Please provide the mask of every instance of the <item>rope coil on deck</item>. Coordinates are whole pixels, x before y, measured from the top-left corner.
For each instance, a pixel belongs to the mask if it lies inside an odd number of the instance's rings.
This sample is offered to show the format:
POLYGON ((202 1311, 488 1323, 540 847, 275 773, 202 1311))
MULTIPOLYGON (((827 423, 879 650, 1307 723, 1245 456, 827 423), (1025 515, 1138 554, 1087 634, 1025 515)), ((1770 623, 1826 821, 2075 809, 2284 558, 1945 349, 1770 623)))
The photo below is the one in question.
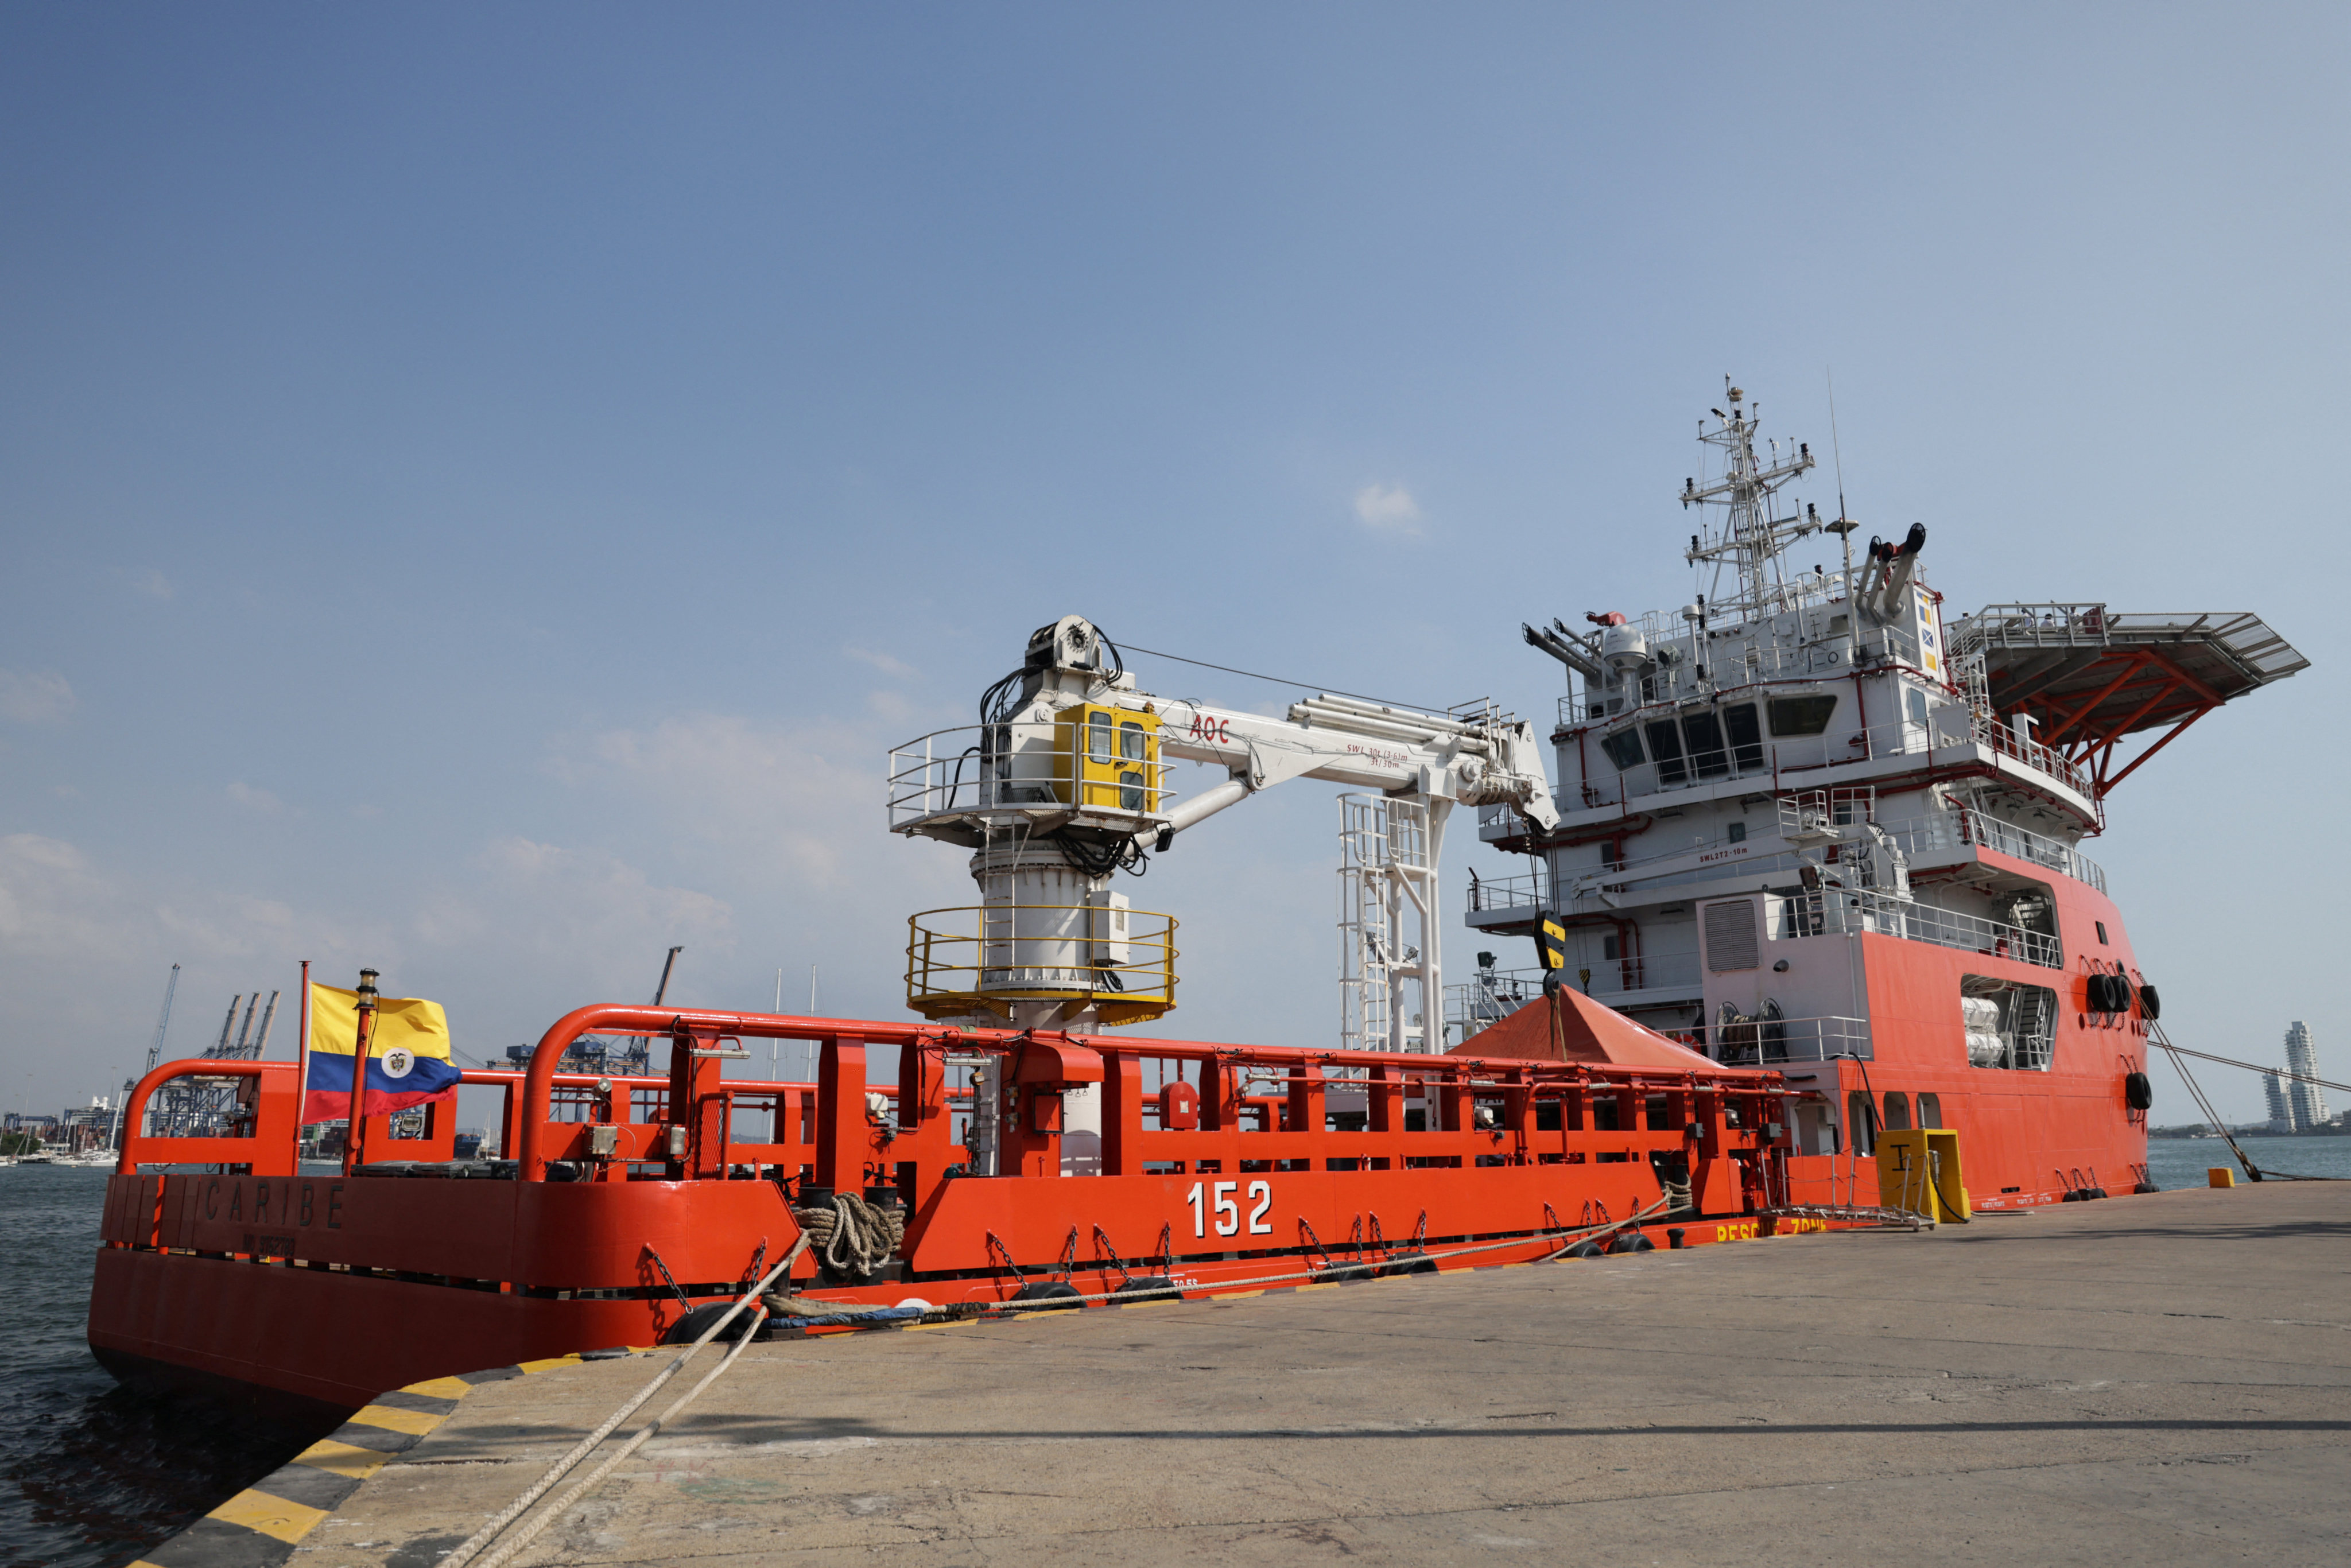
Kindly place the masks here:
POLYGON ((904 1208, 872 1205, 856 1193, 835 1193, 829 1207, 799 1207, 789 1210, 816 1253, 835 1273, 862 1279, 870 1277, 894 1256, 904 1239, 905 1218, 904 1208))

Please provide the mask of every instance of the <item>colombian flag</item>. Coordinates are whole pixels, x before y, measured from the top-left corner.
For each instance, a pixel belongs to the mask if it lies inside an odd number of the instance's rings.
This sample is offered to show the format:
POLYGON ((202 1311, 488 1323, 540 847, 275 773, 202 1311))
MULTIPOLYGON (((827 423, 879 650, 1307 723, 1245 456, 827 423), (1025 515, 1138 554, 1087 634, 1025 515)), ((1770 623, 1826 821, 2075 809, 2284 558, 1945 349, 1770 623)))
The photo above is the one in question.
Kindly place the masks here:
MULTIPOLYGON (((364 1081, 364 1113, 381 1115, 439 1098, 454 1100, 460 1072, 451 1061, 449 1030, 442 1006, 430 1000, 386 998, 379 999, 364 1081)), ((304 1123, 348 1120, 357 1040, 358 993, 313 983, 311 992, 309 1061, 303 1111, 304 1123)))

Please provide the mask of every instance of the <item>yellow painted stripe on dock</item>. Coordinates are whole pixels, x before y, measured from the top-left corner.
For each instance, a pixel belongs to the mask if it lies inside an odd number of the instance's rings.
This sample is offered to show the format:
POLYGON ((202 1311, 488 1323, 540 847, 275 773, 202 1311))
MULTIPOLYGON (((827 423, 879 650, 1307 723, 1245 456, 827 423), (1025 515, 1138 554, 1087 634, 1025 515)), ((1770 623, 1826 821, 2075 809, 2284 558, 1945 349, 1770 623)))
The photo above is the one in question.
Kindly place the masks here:
POLYGON ((1211 1292, 1212 1299, 1226 1301, 1232 1301, 1260 1297, 1266 1293, 1263 1289, 1240 1291, 1224 1292, 1211 1292))
POLYGON ((420 1435, 433 1431, 444 1418, 444 1415, 409 1410, 371 1404, 361 1408, 350 1417, 351 1421, 406 1433, 420 1435))
POLYGON ((435 1378, 407 1385, 401 1392, 428 1396, 450 1399, 462 1399, 470 1392, 473 1385, 456 1376, 435 1378))
POLYGON ((569 1365, 581 1364, 581 1358, 576 1354, 568 1354, 560 1357, 518 1363, 519 1369, 526 1374, 537 1374, 569 1365))
POLYGON ((295 1457, 294 1461, 357 1479, 367 1479, 388 1463, 391 1456, 371 1449, 342 1443, 329 1438, 318 1441, 295 1457))
POLYGON ((294 1542, 329 1516, 328 1511, 248 1489, 210 1512, 210 1519, 238 1525, 283 1542, 294 1542))

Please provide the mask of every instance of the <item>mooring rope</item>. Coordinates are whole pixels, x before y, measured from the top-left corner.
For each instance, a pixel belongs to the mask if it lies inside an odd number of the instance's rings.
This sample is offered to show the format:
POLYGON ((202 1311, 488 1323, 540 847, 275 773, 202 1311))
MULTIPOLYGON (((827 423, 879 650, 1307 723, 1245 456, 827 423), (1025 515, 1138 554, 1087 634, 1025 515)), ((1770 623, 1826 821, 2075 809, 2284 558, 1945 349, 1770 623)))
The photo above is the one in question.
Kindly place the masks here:
MULTIPOLYGON (((536 1483, 439 1563, 439 1568, 463 1568, 549 1490, 753 1301, 759 1299, 810 1244, 810 1233, 804 1230, 784 1259, 668 1367, 572 1448, 536 1483)), ((763 1301, 732 1350, 704 1378, 559 1498, 480 1562, 479 1568, 502 1568, 731 1368, 752 1342, 756 1329, 769 1316, 770 1306, 763 1301)), ((1527 1233, 1508 1239, 1426 1252, 1401 1254, 1378 1262, 1340 1264, 1218 1283, 1202 1293, 1213 1295, 1253 1287, 1379 1270, 1400 1262, 1438 1261, 1555 1239, 1636 1228, 1664 1212, 1671 1200, 1664 1196, 1622 1220, 1527 1233)), ((1049 1297, 1053 1306, 1121 1299, 1120 1291, 1049 1297)), ((1184 1294, 1179 1288, 1167 1291, 1125 1292, 1125 1300, 1184 1294)), ((962 1310, 983 1312, 1017 1303, 1002 1302, 961 1303, 962 1310)), ((958 1309, 942 1309, 941 1316, 956 1316, 958 1309)))
MULTIPOLYGON (((460 1568, 538 1500, 676 1374, 748 1305, 756 1301, 777 1279, 786 1273, 810 1244, 804 1232, 778 1262, 665 1368, 553 1465, 537 1482, 440 1562, 439 1568, 460 1568)), ((757 1315, 763 1320, 768 1313, 762 1306, 757 1315)), ((747 1329, 739 1343, 749 1343, 747 1329)))
POLYGON ((594 1470, 499 1545, 498 1549, 482 1561, 481 1568, 502 1568, 618 1467, 726 1373, 754 1342, 756 1328, 768 1314, 764 1304, 758 1308, 732 1349, 704 1378, 653 1421, 638 1430, 594 1470))
MULTIPOLYGON (((1667 1200, 1662 1197, 1625 1218, 1573 1228, 1531 1231, 1500 1240, 1468 1245, 1445 1250, 1395 1254, 1382 1262, 1335 1263, 1325 1267, 1233 1281, 1190 1288, 1201 1295, 1214 1295, 1259 1286, 1303 1281, 1327 1281, 1335 1275, 1374 1272, 1400 1262, 1434 1261, 1529 1245, 1550 1239, 1587 1236, 1642 1226, 1665 1211, 1667 1200)), ((1075 1302, 1163 1299, 1187 1294, 1182 1286, 1165 1290, 1111 1291, 1051 1296, 1039 1300, 1036 1310, 1050 1310, 1075 1302)), ((1027 1304, 1014 1301, 956 1303, 938 1310, 942 1316, 968 1315, 1027 1304)))
POLYGON ((2285 1069, 2252 1063, 2190 1049, 2172 1042, 2151 1028, 2150 1033, 2163 1048, 2176 1056, 2184 1055, 2216 1063, 2277 1077, 2283 1081, 2299 1082, 2351 1094, 2351 1086, 2285 1069))

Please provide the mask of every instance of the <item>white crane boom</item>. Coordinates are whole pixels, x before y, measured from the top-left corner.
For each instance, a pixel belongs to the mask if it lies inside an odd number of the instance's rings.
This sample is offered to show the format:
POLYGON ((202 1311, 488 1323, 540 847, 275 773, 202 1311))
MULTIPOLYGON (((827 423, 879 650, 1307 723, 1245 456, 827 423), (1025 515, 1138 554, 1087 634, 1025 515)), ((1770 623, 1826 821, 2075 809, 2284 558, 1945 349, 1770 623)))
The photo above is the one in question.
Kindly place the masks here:
POLYGON ((1185 701, 1144 698, 1122 694, 1119 706, 1155 704, 1160 718, 1160 747, 1163 757, 1227 767, 1229 780, 1165 811, 1165 837, 1259 790, 1293 779, 1311 778, 1353 789, 1477 804, 1510 802, 1547 830, 1559 821, 1531 726, 1495 716, 1468 720, 1323 695, 1292 705, 1284 719, 1214 708, 1185 701))
MULTIPOLYGON (((1082 618, 1069 615, 1032 633, 1022 664, 982 697, 979 726, 925 736, 892 753, 889 810, 892 831, 969 846, 982 905, 915 916, 910 950, 909 1004, 935 1018, 1010 1018, 1019 1026, 1092 1027, 1155 1018, 1173 1007, 1173 919, 1161 915, 1141 935, 1112 878, 1213 814, 1272 786, 1304 778, 1372 794, 1410 844, 1395 858, 1384 849, 1364 864, 1382 883, 1389 918, 1366 942, 1382 977, 1416 981, 1423 990, 1423 1044, 1442 1035, 1437 873, 1445 821, 1454 804, 1507 805, 1546 831, 1560 821, 1533 727, 1488 707, 1470 713, 1435 713, 1328 693, 1300 700, 1278 718, 1142 692, 1112 643, 1082 618), (1181 800, 1166 782, 1172 760, 1224 768, 1226 779, 1181 800), (1407 907, 1419 917, 1420 944, 1405 950, 1394 921, 1407 907), (933 916, 967 920, 977 932, 968 936, 933 916)), ((1405 1049, 1409 1022, 1393 1007, 1382 1032, 1394 1049, 1405 1049)))

